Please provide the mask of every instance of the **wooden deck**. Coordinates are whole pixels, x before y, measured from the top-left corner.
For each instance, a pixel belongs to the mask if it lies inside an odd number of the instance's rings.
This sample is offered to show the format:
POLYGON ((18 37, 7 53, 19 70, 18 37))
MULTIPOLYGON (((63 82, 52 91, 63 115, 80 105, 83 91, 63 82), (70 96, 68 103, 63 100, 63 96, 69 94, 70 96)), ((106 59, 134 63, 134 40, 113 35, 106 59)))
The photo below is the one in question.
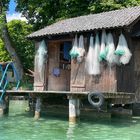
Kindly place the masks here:
MULTIPOLYGON (((15 96, 20 95, 25 95, 30 93, 32 94, 39 95, 54 94, 58 94, 73 95, 87 95, 91 92, 86 91, 88 92, 79 92, 63 91, 41 91, 25 90, 6 90, 6 94, 9 95, 17 95, 15 96)), ((134 98, 135 94, 133 93, 117 92, 102 92, 102 94, 103 94, 105 98, 134 98)), ((0 90, 0 93, 2 93, 2 90, 0 90)))

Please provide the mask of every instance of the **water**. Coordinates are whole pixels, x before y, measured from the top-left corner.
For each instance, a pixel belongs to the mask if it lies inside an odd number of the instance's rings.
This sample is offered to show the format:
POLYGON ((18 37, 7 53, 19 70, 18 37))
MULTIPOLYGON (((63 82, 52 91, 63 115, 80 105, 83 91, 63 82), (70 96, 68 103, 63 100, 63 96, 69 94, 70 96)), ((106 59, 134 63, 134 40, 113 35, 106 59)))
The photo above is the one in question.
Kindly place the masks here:
POLYGON ((81 119, 81 121, 74 125, 69 125, 68 121, 66 117, 52 117, 54 116, 49 117, 45 116, 40 119, 41 120, 36 121, 34 120, 32 115, 29 115, 29 113, 24 111, 27 105, 27 103, 22 101, 15 102, 17 103, 11 102, 10 105, 10 112, 8 117, 4 117, 0 118, 0 140, 139 140, 140 138, 140 132, 139 134, 140 126, 140 120, 139 118, 127 119, 112 119, 100 120, 96 119, 92 120, 89 121, 87 118, 81 119))

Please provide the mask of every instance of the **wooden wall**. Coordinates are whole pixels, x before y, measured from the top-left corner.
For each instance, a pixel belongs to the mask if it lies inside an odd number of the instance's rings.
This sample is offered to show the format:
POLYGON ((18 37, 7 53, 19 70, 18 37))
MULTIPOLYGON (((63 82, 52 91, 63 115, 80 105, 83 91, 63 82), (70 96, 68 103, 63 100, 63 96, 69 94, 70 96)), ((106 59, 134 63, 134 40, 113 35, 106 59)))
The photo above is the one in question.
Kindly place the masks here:
POLYGON ((49 69, 48 74, 48 90, 59 91, 65 91, 70 90, 70 71, 68 70, 60 69, 60 76, 58 77, 54 76, 53 73, 53 69, 55 68, 59 68, 60 56, 60 43, 62 42, 49 42, 48 47, 48 65, 49 69))
MULTIPOLYGON (((37 62, 38 62, 37 54, 36 53, 35 60, 35 80, 34 84, 35 90, 40 90, 42 86, 42 90, 47 89, 47 90, 60 91, 79 91, 77 92, 88 91, 109 92, 114 92, 118 91, 125 92, 133 92, 137 91, 137 95, 139 96, 140 84, 139 85, 140 70, 139 72, 140 59, 139 55, 140 51, 139 43, 135 42, 137 41, 132 41, 132 40, 128 34, 129 33, 125 33, 129 46, 133 55, 131 60, 130 63, 124 66, 115 66, 111 68, 106 64, 105 63, 101 64, 101 75, 99 76, 91 76, 86 73, 85 68, 85 58, 83 62, 79 64, 72 60, 71 63, 71 70, 60 69, 60 76, 57 77, 53 75, 53 69, 56 68, 60 68, 60 46, 62 42, 58 41, 52 41, 48 42, 48 56, 46 60, 47 62, 48 63, 44 64, 44 72, 43 70, 44 78, 42 79, 40 78, 38 74, 37 62), (134 67, 135 65, 135 69, 134 71, 134 67)), ((87 38, 85 38, 85 49, 88 50, 89 42, 87 38)), ((118 40, 119 34, 115 33, 112 34, 115 35, 115 44, 117 44, 118 40)), ((36 42, 36 50, 38 49, 39 43, 40 42, 36 42)))
POLYGON ((96 91, 100 92, 109 91, 115 92, 116 90, 116 67, 112 67, 111 69, 106 65, 101 65, 101 71, 102 71, 100 76, 92 76, 87 74, 85 70, 85 62, 84 60, 81 64, 73 63, 72 61, 71 66, 71 91, 94 91, 92 92, 96 91))
POLYGON ((137 101, 140 101, 140 38, 138 39, 133 39, 133 43, 135 48, 134 53, 134 72, 135 76, 134 74, 135 89, 136 97, 137 101))
MULTIPOLYGON (((134 45, 132 41, 129 33, 125 31, 123 31, 123 33, 125 36, 128 43, 129 48, 133 54, 131 60, 128 65, 122 66, 124 65, 119 66, 117 65, 111 68, 105 63, 101 64, 101 75, 99 76, 92 76, 87 74, 85 70, 85 63, 83 60, 82 64, 72 63, 71 64, 71 91, 85 91, 110 92, 117 92, 115 91, 122 92, 135 92, 135 90, 134 85, 135 87, 134 78, 134 45)), ((113 32, 115 46, 117 46, 120 33, 122 32, 121 30, 117 30, 113 32)), ((86 44, 86 50, 88 50, 88 44, 86 44)))
MULTIPOLYGON (((90 91, 94 92, 94 91, 98 92, 102 92, 109 91, 115 92, 117 88, 116 85, 117 85, 116 74, 116 67, 109 68, 109 66, 105 64, 101 64, 101 75, 99 76, 92 76, 87 74, 85 68, 85 58, 84 61, 82 63, 78 64, 79 63, 74 63, 74 61, 71 62, 71 86, 70 90, 72 91, 76 91, 80 92, 85 91, 90 91)), ((89 44, 89 42, 87 38, 85 38, 85 49, 88 50, 89 44)))
POLYGON ((117 91, 122 92, 128 92, 132 93, 130 92, 134 93, 135 91, 134 84, 135 86, 134 81, 134 45, 131 38, 130 34, 126 32, 124 32, 124 34, 126 38, 128 45, 129 49, 131 50, 132 56, 130 62, 126 65, 117 66, 117 91))
POLYGON ((116 73, 116 68, 115 66, 111 68, 110 69, 108 65, 103 65, 102 63, 101 67, 101 71, 102 71, 100 76, 90 76, 86 74, 86 90, 89 91, 110 92, 115 92, 117 87, 116 88, 117 84, 116 73))

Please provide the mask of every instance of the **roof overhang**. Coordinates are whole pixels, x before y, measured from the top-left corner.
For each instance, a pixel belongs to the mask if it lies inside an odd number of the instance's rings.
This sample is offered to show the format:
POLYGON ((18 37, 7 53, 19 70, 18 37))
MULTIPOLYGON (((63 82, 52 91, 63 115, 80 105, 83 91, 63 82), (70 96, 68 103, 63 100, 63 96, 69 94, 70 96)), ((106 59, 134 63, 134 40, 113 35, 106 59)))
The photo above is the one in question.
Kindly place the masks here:
POLYGON ((64 35, 81 33, 88 32, 98 31, 103 29, 110 30, 110 29, 125 28, 129 30, 139 19, 140 15, 140 6, 135 6, 137 7, 126 8, 119 10, 117 10, 106 12, 96 14, 92 14, 84 16, 81 16, 73 18, 63 20, 55 23, 37 31, 27 36, 27 38, 37 40, 35 39, 41 38, 45 38, 55 36, 60 36, 64 35))

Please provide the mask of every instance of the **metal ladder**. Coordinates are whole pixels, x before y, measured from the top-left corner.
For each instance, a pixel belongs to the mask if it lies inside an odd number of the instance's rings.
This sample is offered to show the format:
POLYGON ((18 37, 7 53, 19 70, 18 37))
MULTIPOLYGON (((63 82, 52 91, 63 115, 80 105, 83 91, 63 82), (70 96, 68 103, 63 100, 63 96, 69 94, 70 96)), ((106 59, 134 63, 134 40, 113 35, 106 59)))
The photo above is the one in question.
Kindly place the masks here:
POLYGON ((17 72, 13 62, 9 62, 6 66, 4 71, 3 68, 1 64, 0 65, 0 70, 2 74, 0 81, 0 87, 2 92, 0 96, 0 100, 1 102, 4 95, 6 92, 6 88, 9 82, 7 78, 7 72, 9 67, 11 66, 14 73, 16 84, 16 90, 19 88, 20 80, 17 72))

